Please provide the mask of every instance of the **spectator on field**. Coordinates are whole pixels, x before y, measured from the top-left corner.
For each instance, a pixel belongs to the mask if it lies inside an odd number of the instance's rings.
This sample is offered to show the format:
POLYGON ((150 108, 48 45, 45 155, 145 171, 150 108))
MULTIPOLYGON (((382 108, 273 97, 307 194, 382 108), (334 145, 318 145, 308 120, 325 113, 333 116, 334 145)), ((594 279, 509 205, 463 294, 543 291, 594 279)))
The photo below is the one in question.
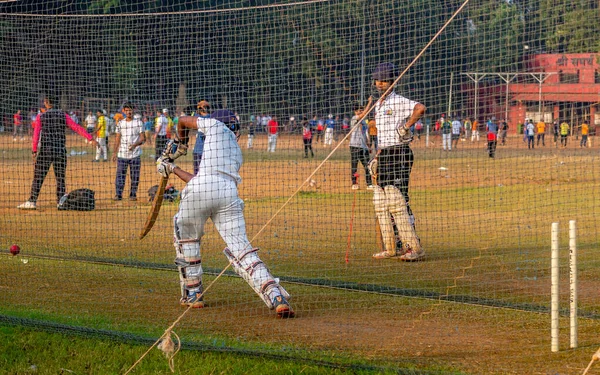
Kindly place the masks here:
POLYGON ((501 145, 506 145, 507 134, 509 127, 507 122, 505 118, 500 124, 499 132, 499 136, 501 141, 501 145))
POLYGON ((107 154, 107 144, 106 133, 107 129, 106 118, 99 109, 98 114, 98 118, 96 127, 94 131, 96 135, 96 141, 98 145, 96 149, 96 154, 95 159, 91 162, 99 162, 102 156, 104 162, 107 162, 108 155, 107 154))
POLYGON ((532 120, 530 119, 527 123, 525 127, 526 136, 527 136, 528 149, 534 149, 535 143, 534 145, 535 131, 535 127, 532 120))
POLYGON ((497 140, 498 126, 493 116, 488 122, 486 126, 487 134, 487 146, 488 154, 490 158, 494 158, 497 144, 497 140))
POLYGON ((588 147, 587 140, 588 142, 589 128, 588 124, 584 121, 581 126, 581 136, 580 147, 588 147))
POLYGON ((167 134, 167 130, 169 125, 169 121, 166 116, 166 113, 168 113, 168 109, 163 109, 162 112, 157 111, 157 116, 155 120, 154 144, 155 146, 155 161, 159 158, 163 152, 166 146, 168 139, 167 134))
POLYGON ((130 189, 129 200, 133 201, 137 201, 137 191, 139 183, 142 150, 141 146, 145 141, 145 135, 142 121, 133 117, 133 107, 127 103, 122 107, 126 117, 118 123, 116 127, 116 134, 113 153, 113 161, 117 163, 117 169, 115 182, 116 192, 114 200, 118 201, 122 200, 122 195, 125 185, 127 170, 129 167, 130 175, 130 189))
POLYGON ((452 124, 450 120, 444 119, 443 123, 441 125, 442 141, 443 151, 451 151, 452 149, 452 142, 451 144, 452 136, 452 124))
POLYGON ((454 148, 457 148, 460 137, 463 132, 463 126, 460 120, 459 120, 456 116, 452 122, 452 133, 451 138, 452 144, 454 148))
POLYGON ((23 122, 21 112, 21 110, 17 110, 17 111, 13 116, 13 142, 17 142, 17 136, 19 136, 21 141, 24 141, 23 130, 23 122))
POLYGON ((473 142, 476 140, 478 143, 480 139, 480 133, 479 129, 480 123, 477 118, 475 118, 472 123, 472 129, 471 138, 471 142, 473 142))
POLYGON ((331 113, 330 115, 329 113, 328 118, 325 122, 325 135, 324 146, 331 145, 333 141, 334 132, 335 126, 335 122, 334 117, 331 113))
POLYGON ((543 120, 539 120, 536 125, 537 135, 537 146, 541 145, 540 144, 540 139, 543 147, 544 146, 545 148, 545 140, 546 124, 543 120))
POLYGON ((34 129, 32 139, 32 155, 35 163, 34 170, 34 175, 29 199, 24 203, 18 206, 17 209, 31 210, 35 210, 37 206, 37 200, 46 176, 52 164, 57 186, 56 195, 58 204, 66 192, 66 170, 67 164, 66 141, 66 131, 67 127, 86 139, 97 147, 97 143, 93 139, 91 134, 87 133, 85 129, 77 124, 66 114, 62 111, 53 107, 58 100, 56 96, 49 95, 44 98, 44 110, 37 116, 32 125, 34 129))
POLYGON ((472 123, 470 119, 471 118, 466 118, 464 124, 464 138, 465 140, 470 138, 472 133, 472 123))
POLYGON ((567 146, 567 138, 569 134, 570 126, 566 121, 565 121, 560 124, 560 128, 561 146, 564 148, 568 147, 567 146))
POLYGON ((97 117, 90 111, 85 119, 86 127, 87 132, 91 135, 93 134, 95 129, 96 129, 97 123, 97 117))
POLYGON ((364 108, 363 106, 355 106, 354 111, 354 115, 351 120, 350 126, 353 131, 350 137, 351 174, 352 184, 352 189, 355 190, 359 189, 357 178, 357 171, 358 163, 360 162, 365 170, 365 174, 367 189, 372 190, 373 188, 370 172, 368 167, 369 159, 369 150, 367 138, 367 126, 364 120, 359 123, 359 120, 362 115, 364 108))
POLYGON ((144 124, 144 129, 145 137, 147 141, 151 146, 152 144, 152 140, 153 136, 152 135, 154 124, 154 122, 148 116, 144 116, 142 120, 144 124))
POLYGON ((302 121, 302 132, 303 136, 304 154, 304 158, 308 158, 308 151, 310 151, 311 155, 311 157, 314 157, 314 154, 312 146, 312 139, 313 135, 312 134, 313 130, 311 127, 309 122, 305 116, 302 121))
POLYGON ((267 125, 268 139, 268 147, 267 151, 273 153, 275 152, 276 148, 279 126, 276 115, 275 117, 274 115, 269 121, 267 125))
POLYGON ((372 153, 376 153, 378 150, 378 133, 376 123, 374 119, 372 119, 367 121, 368 133, 371 150, 372 153))
POLYGON ((560 134, 560 128, 558 120, 554 120, 552 129, 553 133, 554 143, 555 143, 555 147, 558 147, 558 138, 560 134))
POLYGON ((317 120, 317 116, 315 116, 316 124, 316 141, 317 143, 320 142, 323 136, 325 125, 323 119, 319 118, 317 120))

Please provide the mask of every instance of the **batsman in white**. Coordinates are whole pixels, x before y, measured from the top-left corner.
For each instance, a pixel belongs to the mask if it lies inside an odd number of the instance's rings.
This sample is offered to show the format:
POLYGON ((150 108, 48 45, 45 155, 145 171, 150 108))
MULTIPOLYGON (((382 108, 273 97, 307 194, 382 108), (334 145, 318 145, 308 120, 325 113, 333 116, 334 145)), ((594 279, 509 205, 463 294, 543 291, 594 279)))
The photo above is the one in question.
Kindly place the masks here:
POLYGON ((374 186, 374 205, 384 243, 384 251, 374 254, 373 258, 380 259, 398 257, 404 261, 417 261, 425 255, 414 226, 414 218, 410 209, 408 192, 410 175, 413 163, 413 154, 409 144, 413 139, 410 129, 423 115, 426 109, 424 105, 397 94, 393 89, 384 96, 397 77, 397 69, 395 65, 390 63, 383 63, 378 65, 373 73, 373 77, 377 90, 383 95, 375 104, 375 119, 378 135, 379 148, 376 155, 369 165, 372 174, 377 176, 377 186, 374 186), (395 224, 402 246, 398 249, 396 245, 394 230, 395 224))
POLYGON ((235 121, 235 113, 228 111, 218 111, 220 118, 205 118, 188 116, 180 117, 178 128, 179 140, 168 154, 158 159, 157 164, 158 171, 163 177, 173 173, 187 183, 181 194, 181 200, 178 212, 174 217, 174 244, 176 251, 175 262, 179 269, 182 295, 181 305, 197 308, 204 308, 202 281, 202 272, 200 247, 206 221, 209 217, 227 245, 223 252, 236 273, 242 277, 261 298, 270 309, 275 309, 279 318, 292 318, 295 314, 287 300, 291 297, 279 284, 258 256, 258 249, 252 247, 247 237, 243 213, 244 203, 238 196, 237 186, 241 181, 239 170, 242 164, 242 155, 235 136, 228 125, 235 121), (190 129, 196 129, 206 135, 202 160, 196 176, 178 168, 172 161, 187 153, 188 134, 190 129))

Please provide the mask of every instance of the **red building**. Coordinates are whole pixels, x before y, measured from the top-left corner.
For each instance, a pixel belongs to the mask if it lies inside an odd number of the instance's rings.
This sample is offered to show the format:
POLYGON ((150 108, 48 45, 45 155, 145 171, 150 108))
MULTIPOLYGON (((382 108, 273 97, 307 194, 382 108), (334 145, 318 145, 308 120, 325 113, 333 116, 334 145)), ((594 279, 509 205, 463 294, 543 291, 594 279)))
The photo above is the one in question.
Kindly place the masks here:
MULTIPOLYGON (((592 130, 596 126, 600 126, 600 114, 598 110, 600 103, 600 54, 585 53, 583 54, 542 54, 530 56, 523 72, 505 73, 469 73, 471 78, 483 77, 478 84, 478 92, 471 99, 477 101, 477 110, 480 120, 493 116, 499 119, 507 117, 511 132, 516 132, 517 124, 521 124, 530 117, 535 123, 541 119, 550 124, 555 120, 564 121, 577 128, 584 121, 591 125, 592 130)), ((472 83, 468 90, 473 88, 472 83)))

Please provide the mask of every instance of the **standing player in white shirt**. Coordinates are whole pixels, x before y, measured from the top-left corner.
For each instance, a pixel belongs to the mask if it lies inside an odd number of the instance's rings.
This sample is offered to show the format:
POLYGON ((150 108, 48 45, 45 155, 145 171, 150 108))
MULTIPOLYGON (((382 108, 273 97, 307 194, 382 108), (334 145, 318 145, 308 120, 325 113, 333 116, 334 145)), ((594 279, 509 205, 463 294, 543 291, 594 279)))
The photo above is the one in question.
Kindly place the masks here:
POLYGON ((241 181, 239 173, 242 163, 242 154, 235 135, 225 124, 236 120, 233 111, 219 111, 219 118, 199 118, 187 116, 179 118, 178 135, 180 140, 175 151, 157 161, 158 172, 165 178, 172 172, 188 184, 182 191, 179 209, 174 218, 174 244, 176 251, 175 262, 179 270, 182 296, 180 301, 182 305, 197 308, 204 307, 203 297, 201 257, 200 247, 206 221, 210 218, 227 246, 224 251, 235 272, 242 277, 261 298, 270 309, 275 309, 277 316, 281 318, 289 318, 295 315, 287 300, 290 296, 278 283, 258 256, 258 248, 253 248, 247 237, 243 213, 244 203, 239 197, 237 186, 241 181), (203 155, 198 172, 195 176, 177 167, 171 161, 187 153, 187 143, 190 129, 196 129, 205 135, 203 155))
POLYGON ((121 201, 124 188, 128 167, 130 170, 130 191, 129 200, 133 201, 137 200, 137 191, 139 183, 141 163, 141 158, 142 150, 140 146, 145 142, 145 134, 142 121, 138 119, 133 119, 133 108, 128 102, 122 107, 126 117, 117 124, 113 155, 113 161, 117 162, 117 168, 115 184, 116 188, 116 194, 113 200, 121 201))
MULTIPOLYGON (((385 250, 372 256, 377 259, 397 257, 405 261, 414 261, 423 257, 424 253, 414 227, 414 219, 409 204, 408 188, 413 161, 413 153, 408 144, 413 140, 410 129, 423 115, 426 109, 424 105, 399 95, 393 90, 386 96, 382 96, 375 104, 375 121, 377 126, 379 147, 377 154, 370 164, 372 174, 377 175, 377 186, 374 186, 374 204, 376 213, 381 229, 385 250), (397 228, 399 238, 402 243, 402 248, 397 251, 394 233, 394 223, 397 228)), ((373 78, 378 91, 383 94, 391 87, 397 75, 397 69, 395 65, 390 63, 383 63, 378 65, 373 74, 373 78)))

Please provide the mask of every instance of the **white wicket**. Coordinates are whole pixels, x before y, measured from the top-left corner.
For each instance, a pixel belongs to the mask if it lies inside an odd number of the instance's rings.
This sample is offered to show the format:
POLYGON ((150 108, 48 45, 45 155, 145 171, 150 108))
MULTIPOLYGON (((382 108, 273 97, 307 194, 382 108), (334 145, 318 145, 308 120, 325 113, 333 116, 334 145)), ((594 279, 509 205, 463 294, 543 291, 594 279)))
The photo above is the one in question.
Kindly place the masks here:
POLYGON ((569 223, 569 254, 570 276, 570 348, 577 348, 578 344, 578 339, 577 335, 578 327, 578 322, 577 315, 578 311, 577 306, 578 296, 577 289, 578 291, 577 274, 577 255, 576 232, 576 221, 572 219, 569 223))
MULTIPOLYGON (((560 296, 559 289, 559 223, 556 222, 551 225, 551 352, 559 352, 559 318, 560 314, 559 310, 560 304, 559 300, 560 296)), ((569 277, 570 295, 570 348, 577 348, 578 344, 578 339, 577 334, 578 330, 577 309, 578 300, 577 265, 576 223, 576 220, 569 220, 569 269, 570 273, 569 277)))
POLYGON ((556 222, 551 224, 551 352, 559 352, 559 242, 558 238, 559 230, 558 223, 556 222))

